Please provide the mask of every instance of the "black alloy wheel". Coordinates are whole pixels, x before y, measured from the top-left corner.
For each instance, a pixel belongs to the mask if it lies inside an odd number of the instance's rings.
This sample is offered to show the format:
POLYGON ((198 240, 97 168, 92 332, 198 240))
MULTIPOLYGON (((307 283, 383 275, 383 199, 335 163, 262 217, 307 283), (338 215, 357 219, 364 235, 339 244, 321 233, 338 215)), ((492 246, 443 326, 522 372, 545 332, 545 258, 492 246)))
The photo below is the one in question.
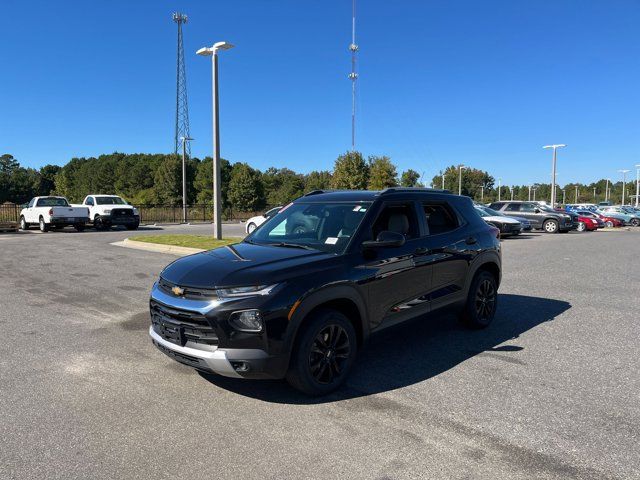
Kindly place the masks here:
POLYGON ((339 325, 332 324, 322 329, 316 336, 313 342, 309 356, 309 366, 311 373, 318 383, 323 384, 330 384, 334 378, 339 377, 345 368, 349 358, 351 348, 348 335, 344 329, 339 325))
POLYGON ((467 302, 460 316, 461 320, 469 327, 478 329, 487 327, 492 321, 496 313, 498 297, 497 290, 498 290, 496 278, 489 271, 480 271, 473 280, 470 287, 467 302))
POLYGON ((286 378, 291 386, 310 396, 318 396, 325 395, 337 389, 345 380, 355 360, 357 352, 357 339, 354 327, 350 320, 341 312, 331 309, 322 309, 313 312, 303 320, 294 343, 288 372, 286 378))

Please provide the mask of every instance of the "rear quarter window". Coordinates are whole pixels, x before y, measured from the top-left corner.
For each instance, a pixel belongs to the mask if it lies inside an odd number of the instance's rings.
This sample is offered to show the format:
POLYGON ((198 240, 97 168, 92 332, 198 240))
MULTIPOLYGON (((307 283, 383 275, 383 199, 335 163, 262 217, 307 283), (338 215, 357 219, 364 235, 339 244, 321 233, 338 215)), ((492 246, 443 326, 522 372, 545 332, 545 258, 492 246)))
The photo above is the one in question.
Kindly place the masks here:
POLYGON ((454 210, 448 204, 442 203, 423 202, 422 206, 429 232, 429 235, 435 235, 445 233, 454 230, 460 226, 460 222, 458 217, 454 210))

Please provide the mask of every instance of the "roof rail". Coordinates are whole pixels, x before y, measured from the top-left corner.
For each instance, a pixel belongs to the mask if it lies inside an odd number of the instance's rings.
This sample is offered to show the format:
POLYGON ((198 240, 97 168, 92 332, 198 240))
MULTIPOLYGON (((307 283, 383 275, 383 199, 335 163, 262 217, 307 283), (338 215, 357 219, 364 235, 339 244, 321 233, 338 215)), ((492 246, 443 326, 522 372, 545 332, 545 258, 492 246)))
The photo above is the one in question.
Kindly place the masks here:
POLYGON ((329 192, 332 190, 328 190, 316 189, 318 190, 314 190, 303 195, 303 197, 305 197, 320 194, 329 192))
POLYGON ((388 187, 381 191, 379 195, 383 195, 391 193, 414 192, 422 192, 443 193, 450 194, 451 192, 450 190, 442 189, 437 189, 422 187, 388 187))

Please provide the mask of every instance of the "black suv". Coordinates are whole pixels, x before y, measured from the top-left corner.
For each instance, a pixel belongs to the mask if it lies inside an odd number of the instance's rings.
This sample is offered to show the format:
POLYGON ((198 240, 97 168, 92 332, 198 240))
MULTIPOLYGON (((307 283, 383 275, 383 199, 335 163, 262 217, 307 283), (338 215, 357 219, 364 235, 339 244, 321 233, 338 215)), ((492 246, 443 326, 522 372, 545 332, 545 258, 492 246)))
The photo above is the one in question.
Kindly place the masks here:
POLYGON ((567 232, 577 228, 577 222, 570 213, 555 210, 547 205, 541 204, 536 202, 522 201, 503 201, 492 203, 489 207, 507 215, 514 215, 525 218, 530 221, 532 228, 537 229, 541 229, 548 233, 567 232))
POLYGON ((371 333, 445 307, 454 309, 469 327, 485 328, 494 317, 501 274, 501 254, 498 229, 483 222, 469 198, 438 190, 392 188, 382 191, 313 191, 284 207, 240 243, 178 259, 164 269, 152 290, 150 302, 151 324, 149 332, 155 346, 174 359, 202 371, 240 378, 286 378, 292 386, 310 395, 323 395, 337 388, 347 376, 359 350, 371 333))

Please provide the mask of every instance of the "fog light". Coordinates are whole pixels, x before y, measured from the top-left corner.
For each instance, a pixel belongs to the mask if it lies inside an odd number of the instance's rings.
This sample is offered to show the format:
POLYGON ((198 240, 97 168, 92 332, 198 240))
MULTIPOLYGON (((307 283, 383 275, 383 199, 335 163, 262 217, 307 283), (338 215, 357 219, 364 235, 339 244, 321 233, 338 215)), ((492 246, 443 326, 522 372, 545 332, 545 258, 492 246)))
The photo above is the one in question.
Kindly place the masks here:
POLYGON ((259 310, 246 310, 232 313, 229 320, 230 324, 237 330, 245 332, 254 332, 254 333, 262 331, 263 327, 263 321, 259 310))
POLYGON ((230 362, 233 368, 236 372, 245 372, 249 371, 250 367, 248 362, 240 361, 233 361, 231 362, 230 362))

